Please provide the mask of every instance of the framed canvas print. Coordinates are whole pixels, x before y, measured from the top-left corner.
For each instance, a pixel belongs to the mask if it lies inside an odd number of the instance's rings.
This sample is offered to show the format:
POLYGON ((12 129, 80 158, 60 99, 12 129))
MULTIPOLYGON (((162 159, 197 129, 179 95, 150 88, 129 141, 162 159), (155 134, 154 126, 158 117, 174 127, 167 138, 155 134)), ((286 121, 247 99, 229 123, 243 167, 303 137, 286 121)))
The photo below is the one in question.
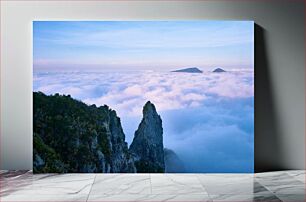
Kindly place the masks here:
POLYGON ((33 172, 38 173, 239 173, 254 173, 254 21, 199 21, 33 21, 33 172))

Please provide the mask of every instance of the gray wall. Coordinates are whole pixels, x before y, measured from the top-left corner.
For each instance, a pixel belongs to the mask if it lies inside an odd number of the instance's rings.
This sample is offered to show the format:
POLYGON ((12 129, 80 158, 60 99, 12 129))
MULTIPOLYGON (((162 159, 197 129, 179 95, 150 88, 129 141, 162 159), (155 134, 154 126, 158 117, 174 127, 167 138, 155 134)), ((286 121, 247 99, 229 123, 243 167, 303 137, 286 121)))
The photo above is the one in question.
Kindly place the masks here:
POLYGON ((32 169, 32 163, 32 20, 58 20, 69 19, 96 20, 113 19, 117 20, 138 19, 217 19, 254 20, 256 24, 256 43, 255 72, 256 76, 255 87, 255 166, 257 171, 280 169, 305 169, 305 163, 305 50, 304 5, 303 1, 272 1, 239 0, 209 1, 187 1, 122 1, 62 2, 48 1, 44 2, 18 1, 1 1, 1 148, 1 169, 32 169))

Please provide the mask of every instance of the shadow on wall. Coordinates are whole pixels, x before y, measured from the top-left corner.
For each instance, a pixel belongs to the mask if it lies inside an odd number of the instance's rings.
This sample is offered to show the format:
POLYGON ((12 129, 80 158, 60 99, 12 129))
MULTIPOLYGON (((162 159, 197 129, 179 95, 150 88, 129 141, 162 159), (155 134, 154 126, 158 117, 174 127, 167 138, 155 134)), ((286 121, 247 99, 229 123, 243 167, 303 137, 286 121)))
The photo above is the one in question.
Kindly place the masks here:
POLYGON ((254 138, 255 172, 259 172, 279 170, 285 169, 279 165, 281 165, 280 159, 282 159, 281 155, 280 134, 278 125, 278 121, 276 112, 275 99, 274 95, 271 71, 269 64, 269 59, 267 55, 266 46, 266 30, 262 27, 256 24, 255 25, 255 134, 254 138))

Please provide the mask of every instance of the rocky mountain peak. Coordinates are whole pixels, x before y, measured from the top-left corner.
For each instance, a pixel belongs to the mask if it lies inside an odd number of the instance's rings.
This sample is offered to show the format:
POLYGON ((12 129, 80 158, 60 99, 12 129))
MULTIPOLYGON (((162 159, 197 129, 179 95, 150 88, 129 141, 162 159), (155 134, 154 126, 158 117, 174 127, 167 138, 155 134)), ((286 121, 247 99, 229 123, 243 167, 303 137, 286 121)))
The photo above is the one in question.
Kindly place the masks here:
POLYGON ((221 68, 217 68, 213 70, 214 73, 218 73, 227 72, 221 68))
POLYGON ((33 109, 34 123, 33 140, 34 144, 33 151, 33 169, 34 173, 41 173, 45 172, 58 173, 65 173, 70 172, 85 173, 98 172, 109 173, 128 172, 132 173, 136 171, 133 160, 128 150, 127 142, 125 142, 125 135, 122 128, 120 119, 117 115, 115 111, 106 106, 97 107, 94 105, 89 106, 68 96, 58 94, 49 96, 39 92, 33 92, 34 107, 33 109), (53 129, 54 125, 56 125, 56 130, 53 129))
POLYGON ((152 103, 149 101, 147 101, 143 108, 143 119, 156 119, 154 120, 160 119, 160 118, 153 103, 152 103))
POLYGON ((162 121, 156 110, 155 106, 149 101, 143 106, 143 117, 141 122, 138 128, 135 133, 134 138, 129 150, 134 157, 137 172, 165 172, 164 154, 163 139, 163 134, 162 121))
MULTIPOLYGON (((89 173, 93 172, 112 173, 165 173, 165 155, 163 143, 163 133, 162 120, 153 103, 147 101, 143 108, 143 117, 135 133, 133 141, 129 149, 126 141, 120 118, 117 116, 116 111, 111 109, 107 105, 98 107, 94 105, 89 106, 68 96, 58 94, 49 96, 39 92, 33 92, 34 106, 33 112, 34 120, 34 128, 33 169, 35 173, 41 173, 45 172, 60 173, 74 172, 81 173, 89 173), (52 128, 56 125, 56 131, 52 128)), ((169 162, 168 170, 171 172, 171 166, 176 164, 175 155, 168 153, 166 160, 169 162)))
POLYGON ((202 71, 196 67, 190 67, 192 68, 188 68, 171 71, 173 72, 177 72, 192 73, 203 73, 203 71, 202 71))

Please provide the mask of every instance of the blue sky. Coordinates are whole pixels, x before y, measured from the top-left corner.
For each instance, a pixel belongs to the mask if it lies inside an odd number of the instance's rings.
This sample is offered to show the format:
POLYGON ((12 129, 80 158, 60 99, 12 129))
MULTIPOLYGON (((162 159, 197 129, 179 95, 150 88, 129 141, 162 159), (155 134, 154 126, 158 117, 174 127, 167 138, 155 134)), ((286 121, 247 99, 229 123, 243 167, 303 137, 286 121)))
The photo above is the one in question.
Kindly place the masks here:
POLYGON ((253 21, 57 21, 33 21, 33 27, 34 69, 55 70, 75 69, 82 70, 94 69, 131 70, 142 70, 146 69, 159 70, 170 70, 178 68, 196 66, 202 69, 212 69, 216 67, 231 68, 246 68, 253 69, 254 51, 254 26, 253 21))

